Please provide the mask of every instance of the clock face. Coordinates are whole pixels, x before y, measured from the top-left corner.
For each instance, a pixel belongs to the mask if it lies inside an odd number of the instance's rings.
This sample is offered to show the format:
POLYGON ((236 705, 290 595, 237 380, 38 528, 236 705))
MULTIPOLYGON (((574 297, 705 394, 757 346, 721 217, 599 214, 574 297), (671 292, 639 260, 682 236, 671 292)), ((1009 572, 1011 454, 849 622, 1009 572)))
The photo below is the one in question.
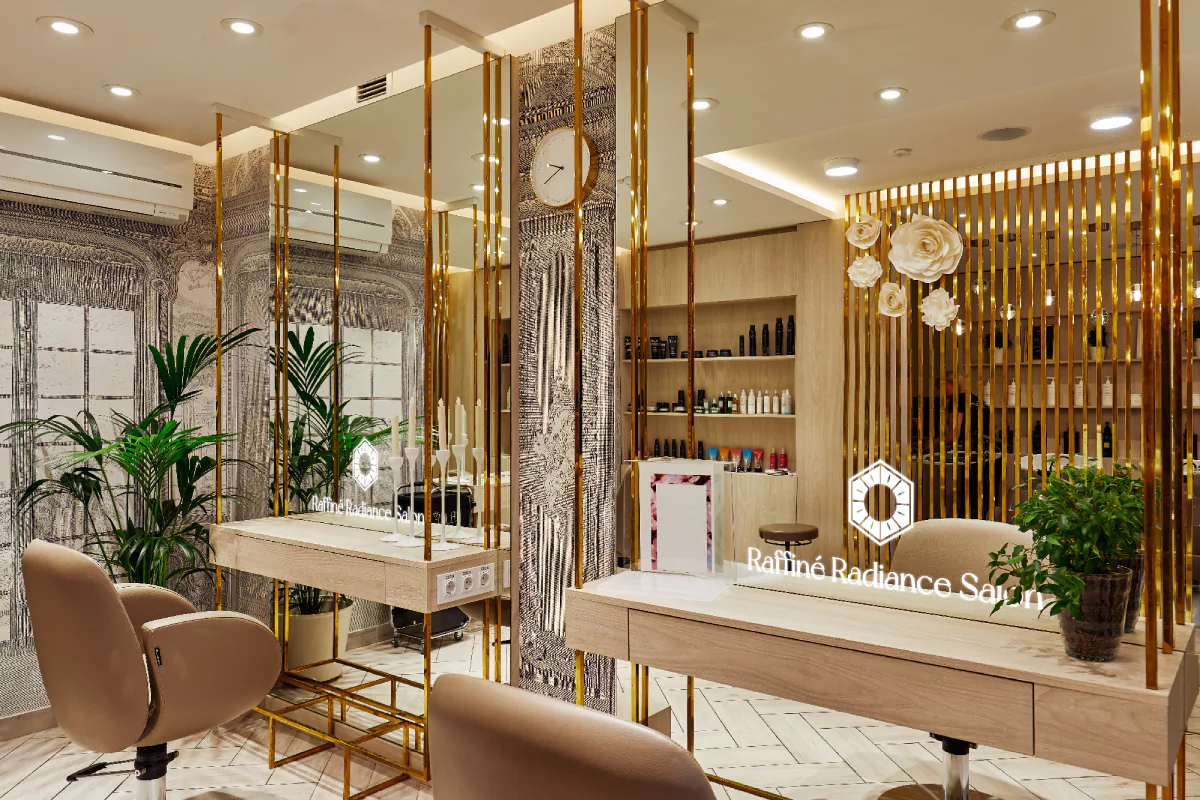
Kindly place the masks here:
MULTIPOLYGON (((574 172, 574 129, 563 127, 549 132, 536 147, 531 174, 531 180, 535 193, 542 202, 554 208, 561 208, 574 203, 574 189, 572 183, 572 176, 574 172)), ((583 197, 586 201, 595 184, 597 168, 596 155, 590 138, 585 134, 583 140, 583 166, 586 173, 583 180, 583 197)))

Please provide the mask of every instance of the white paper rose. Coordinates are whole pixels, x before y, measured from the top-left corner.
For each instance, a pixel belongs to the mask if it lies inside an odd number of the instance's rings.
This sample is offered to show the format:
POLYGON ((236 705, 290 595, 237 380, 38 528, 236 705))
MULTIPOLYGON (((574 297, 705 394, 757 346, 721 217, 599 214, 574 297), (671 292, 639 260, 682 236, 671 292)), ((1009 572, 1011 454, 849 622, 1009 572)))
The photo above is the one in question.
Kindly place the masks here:
POLYGON ((866 249, 874 245, 878 238, 882 229, 882 221, 870 215, 864 215, 856 222, 850 224, 846 232, 847 241, 858 249, 866 249))
POLYGON ((901 274, 925 283, 935 283, 941 276, 955 271, 963 252, 963 243, 958 231, 944 221, 921 215, 914 215, 912 220, 896 228, 891 237, 889 256, 890 261, 901 274))
POLYGON ((921 303, 920 308, 923 322, 935 329, 941 331, 949 327, 957 316, 959 309, 947 291, 941 288, 932 291, 921 303))
POLYGON ((882 266, 876 258, 868 254, 857 257, 848 269, 848 275, 853 285, 859 288, 868 288, 874 285, 882 275, 882 266))
POLYGON ((908 305, 907 295, 897 283, 886 282, 879 288, 878 309, 880 314, 891 317, 900 317, 907 313, 908 305))

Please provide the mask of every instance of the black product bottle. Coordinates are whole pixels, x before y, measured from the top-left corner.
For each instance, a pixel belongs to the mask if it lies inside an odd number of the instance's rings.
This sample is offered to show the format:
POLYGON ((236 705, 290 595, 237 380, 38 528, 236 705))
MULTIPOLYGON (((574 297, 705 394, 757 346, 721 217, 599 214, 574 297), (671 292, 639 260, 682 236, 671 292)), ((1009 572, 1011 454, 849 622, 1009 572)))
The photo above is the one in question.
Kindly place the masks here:
POLYGON ((1071 453, 1070 440, 1070 434, 1069 430, 1064 430, 1062 434, 1062 439, 1060 455, 1071 453))
POLYGON ((674 439, 671 439, 670 454, 672 458, 678 458, 678 440, 674 439))
POLYGON ((661 445, 660 440, 656 438, 654 444, 653 453, 654 457, 661 457, 662 453, 661 445))
POLYGON ((631 360, 631 337, 626 335, 625 340, 625 344, 624 357, 626 361, 631 360))
POLYGON ((695 458, 702 460, 706 460, 706 452, 703 441, 697 441, 697 448, 695 458))
POLYGON ((789 355, 795 355, 795 324, 794 315, 788 315, 786 352, 789 355))
POLYGON ((784 344, 783 340, 784 332, 782 318, 780 317, 776 319, 775 328, 775 355, 783 355, 783 348, 784 344))
POLYGON ((746 356, 745 347, 745 336, 742 334, 739 338, 739 356, 746 356))
POLYGON ((1006 452, 1010 454, 1014 452, 1014 431, 1012 427, 1008 427, 1006 433, 1006 452))
POLYGON ((770 332, 768 324, 764 323, 762 327, 762 355, 767 356, 771 355, 770 348, 770 332))
POLYGON ((509 334, 505 332, 502 337, 501 356, 501 364, 507 364, 510 362, 510 349, 509 334))
POLYGON ((684 389, 679 389, 677 397, 677 406, 679 410, 685 413, 687 412, 686 403, 686 393, 684 389))
POLYGON ((756 339, 756 330, 754 325, 751 325, 749 332, 749 356, 757 356, 756 339))
POLYGON ((1074 453, 1078 454, 1082 453, 1081 440, 1081 432, 1078 430, 1074 430, 1074 453))
POLYGON ((1034 422, 1032 430, 1031 452, 1034 454, 1041 454, 1042 441, 1041 425, 1040 420, 1034 422))
POLYGON ((1102 457, 1109 458, 1113 457, 1113 439, 1111 423, 1105 422, 1102 432, 1102 457))
POLYGON ((1044 345, 1046 353, 1046 358, 1051 359, 1055 357, 1055 325, 1046 325, 1045 330, 1045 338, 1044 345))

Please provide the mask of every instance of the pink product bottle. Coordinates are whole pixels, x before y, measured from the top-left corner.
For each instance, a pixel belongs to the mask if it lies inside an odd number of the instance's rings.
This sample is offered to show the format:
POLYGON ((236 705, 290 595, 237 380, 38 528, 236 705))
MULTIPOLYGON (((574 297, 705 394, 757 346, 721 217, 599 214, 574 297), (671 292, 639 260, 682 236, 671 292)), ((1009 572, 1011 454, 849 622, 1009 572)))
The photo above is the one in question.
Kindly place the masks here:
POLYGON ((781 453, 779 457, 779 461, 778 468, 784 470, 788 469, 788 460, 786 450, 785 448, 781 453))

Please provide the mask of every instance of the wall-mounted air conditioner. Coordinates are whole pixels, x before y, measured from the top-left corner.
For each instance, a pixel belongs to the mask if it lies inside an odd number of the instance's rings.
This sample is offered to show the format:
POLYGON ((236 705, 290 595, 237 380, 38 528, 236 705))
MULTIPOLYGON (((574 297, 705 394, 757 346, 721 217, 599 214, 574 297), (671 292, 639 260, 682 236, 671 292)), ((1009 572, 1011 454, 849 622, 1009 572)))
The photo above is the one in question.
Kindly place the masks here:
MULTIPOLYGON (((339 189, 339 248, 386 254, 392 238, 393 208, 389 200, 346 190, 339 189)), ((334 200, 332 187, 291 177, 289 183, 291 196, 287 203, 290 240, 328 247, 333 246, 334 200)))
POLYGON ((0 112, 0 196, 18 201, 63 207, 166 224, 178 224, 187 221, 193 206, 194 164, 191 156, 145 145, 0 112))

